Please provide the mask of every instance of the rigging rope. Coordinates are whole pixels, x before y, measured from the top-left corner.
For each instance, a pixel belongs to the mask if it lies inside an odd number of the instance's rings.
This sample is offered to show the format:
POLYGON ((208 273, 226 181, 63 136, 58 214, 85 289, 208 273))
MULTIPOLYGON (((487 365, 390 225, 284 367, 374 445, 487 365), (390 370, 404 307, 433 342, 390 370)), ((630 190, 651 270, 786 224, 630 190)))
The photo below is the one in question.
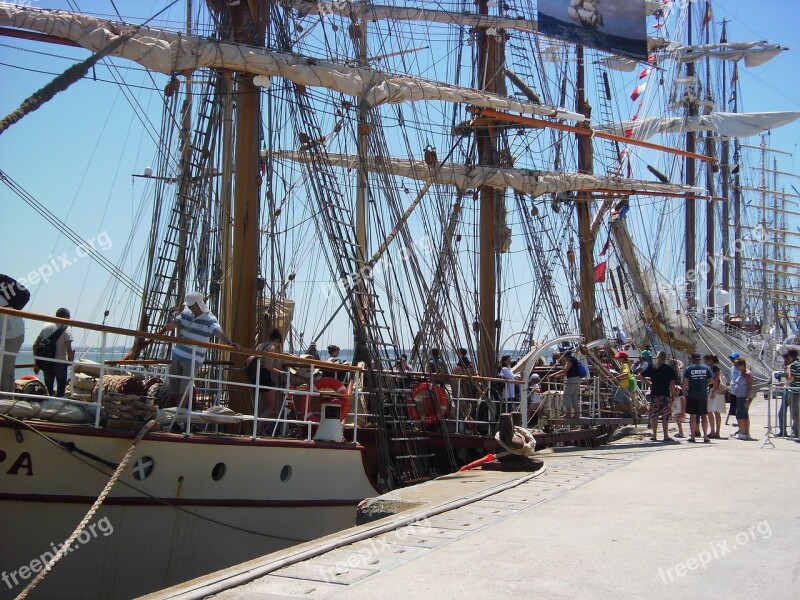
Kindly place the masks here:
POLYGON ((89 257, 93 259, 113 276, 118 278, 126 287, 135 294, 141 294, 141 288, 136 282, 120 270, 77 233, 70 228, 25 190, 4 171, 0 170, 0 181, 4 184, 73 242, 89 257))
POLYGON ((138 28, 130 28, 107 46, 84 61, 70 67, 52 81, 36 92, 22 103, 19 108, 0 120, 0 135, 11 126, 50 100, 58 93, 65 90, 74 83, 83 78, 96 63, 129 40, 138 32, 138 28))

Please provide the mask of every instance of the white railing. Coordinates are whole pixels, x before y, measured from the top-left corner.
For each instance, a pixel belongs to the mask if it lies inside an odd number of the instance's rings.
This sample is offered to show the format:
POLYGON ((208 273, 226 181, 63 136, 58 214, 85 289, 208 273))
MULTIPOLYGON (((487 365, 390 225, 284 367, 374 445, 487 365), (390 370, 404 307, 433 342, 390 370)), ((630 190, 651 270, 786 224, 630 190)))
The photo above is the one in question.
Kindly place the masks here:
MULTIPOLYGON (((256 369, 257 377, 254 384, 236 376, 241 370, 229 362, 210 362, 199 368, 193 352, 189 375, 174 375, 166 373, 169 361, 116 361, 107 359, 111 354, 108 342, 109 333, 134 342, 139 337, 174 343, 176 338, 29 313, 0 307, 0 362, 10 360, 16 363, 20 353, 6 351, 5 344, 9 316, 18 316, 32 322, 64 324, 74 329, 98 332, 101 340, 98 352, 98 363, 90 366, 99 370, 91 401, 68 397, 58 398, 14 391, 0 390, 0 414, 12 414, 21 410, 29 416, 52 414, 60 406, 79 406, 92 416, 92 425, 99 428, 103 425, 104 381, 111 375, 129 375, 140 380, 157 376, 166 387, 170 378, 187 380, 188 384, 175 407, 159 407, 158 423, 168 430, 175 426, 187 433, 198 430, 197 425, 213 425, 216 432, 222 423, 252 426, 251 438, 257 439, 260 424, 268 427, 272 436, 286 436, 290 430, 305 429, 305 439, 311 440, 317 423, 309 412, 299 416, 293 409, 295 397, 327 397, 314 388, 314 370, 321 369, 349 374, 352 379, 353 442, 357 441, 359 395, 361 391, 362 372, 360 367, 317 361, 285 354, 260 352, 215 344, 194 343, 181 339, 182 344, 205 347, 215 351, 243 355, 255 355, 259 363, 266 358, 291 362, 301 372, 308 368, 308 385, 293 385, 291 373, 287 368, 285 381, 281 385, 267 386, 260 383, 260 368, 256 369), (253 398, 253 413, 232 414, 206 411, 209 406, 228 406, 233 394, 241 394, 244 399, 253 398), (259 416, 259 404, 262 394, 275 392, 279 407, 276 416, 259 416)), ((47 359, 48 362, 65 365, 75 374, 90 365, 79 360, 47 359)), ((155 403, 155 398, 147 396, 147 403, 155 403)), ((348 415, 340 415, 343 421, 348 415)))

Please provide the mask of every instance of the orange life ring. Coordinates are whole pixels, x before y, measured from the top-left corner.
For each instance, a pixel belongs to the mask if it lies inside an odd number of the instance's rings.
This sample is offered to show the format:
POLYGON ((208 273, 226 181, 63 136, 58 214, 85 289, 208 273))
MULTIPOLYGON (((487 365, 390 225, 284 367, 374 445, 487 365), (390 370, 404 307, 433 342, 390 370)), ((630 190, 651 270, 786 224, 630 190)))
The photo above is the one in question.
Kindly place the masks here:
POLYGON ((348 396, 338 397, 326 397, 326 393, 347 394, 351 392, 345 384, 333 377, 323 377, 314 381, 314 391, 319 393, 319 396, 306 395, 300 403, 300 412, 299 417, 305 417, 309 421, 318 422, 321 408, 321 403, 323 399, 328 403, 338 404, 340 407, 340 416, 342 421, 344 421, 348 413, 350 406, 350 400, 348 396))
POLYGON ((423 382, 416 385, 412 390, 407 402, 407 406, 409 415, 412 420, 422 420, 423 424, 427 427, 434 425, 437 421, 445 417, 449 409, 449 403, 445 391, 441 386, 427 382, 423 382))

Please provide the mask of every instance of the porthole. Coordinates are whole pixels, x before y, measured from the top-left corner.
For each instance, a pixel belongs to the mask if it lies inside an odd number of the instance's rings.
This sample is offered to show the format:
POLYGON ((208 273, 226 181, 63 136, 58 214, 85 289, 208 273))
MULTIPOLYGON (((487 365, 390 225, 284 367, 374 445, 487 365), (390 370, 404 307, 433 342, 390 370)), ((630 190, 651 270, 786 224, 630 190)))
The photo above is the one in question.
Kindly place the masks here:
POLYGON ((215 464, 212 470, 211 476, 214 481, 218 481, 222 479, 226 472, 226 465, 220 461, 219 463, 215 464))
POLYGON ((154 468, 154 458, 147 456, 143 456, 137 460, 132 469, 134 479, 141 481, 147 479, 151 474, 154 468))
POLYGON ((280 473, 280 478, 282 482, 286 482, 290 479, 292 474, 292 470, 291 466, 287 465, 285 465, 282 469, 280 473))

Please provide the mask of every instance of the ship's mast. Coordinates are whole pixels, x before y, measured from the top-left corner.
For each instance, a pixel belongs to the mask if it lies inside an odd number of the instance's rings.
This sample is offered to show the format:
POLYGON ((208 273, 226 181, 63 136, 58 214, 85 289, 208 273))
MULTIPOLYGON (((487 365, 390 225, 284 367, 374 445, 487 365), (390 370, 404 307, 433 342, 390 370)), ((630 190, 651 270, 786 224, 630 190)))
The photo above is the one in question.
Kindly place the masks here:
MULTIPOLYGON (((594 236, 591 230, 591 193, 578 194, 576 206, 578 222, 580 257, 580 302, 579 313, 581 333, 587 341, 598 338, 594 322, 595 306, 594 259, 594 236)), ((576 112, 584 114, 587 120, 580 125, 590 130, 590 108, 586 100, 584 46, 578 45, 576 50, 577 54, 577 79, 576 112)), ((593 174, 593 155, 592 138, 585 135, 576 135, 578 150, 578 172, 584 174, 593 174)))
MULTIPOLYGON (((686 295, 688 310, 694 309, 696 303, 696 289, 695 285, 696 271, 696 249, 695 204, 696 200, 694 196, 688 195, 685 205, 685 231, 686 235, 685 248, 686 295)), ((689 61, 686 67, 686 73, 689 83, 687 89, 690 93, 687 99, 687 114, 690 120, 697 115, 697 106, 695 98, 697 91, 697 86, 691 87, 696 74, 694 62, 689 61)), ((696 161, 692 158, 686 157, 686 185, 695 187, 696 181, 696 161)), ((686 151, 693 154, 696 150, 696 140, 694 132, 686 132, 686 151)), ((688 46, 692 45, 692 7, 690 3, 687 7, 688 17, 688 46)))
MULTIPOLYGON (((358 170, 358 183, 356 193, 355 231, 357 244, 356 253, 356 261, 359 266, 364 267, 367 255, 367 232, 366 223, 367 201, 367 169, 363 167, 358 170)), ((365 325, 367 321, 366 313, 368 297, 366 286, 362 278, 356 284, 353 308, 355 312, 354 327, 354 364, 362 361, 369 364, 370 360, 365 350, 366 334, 365 325)), ((359 160, 362 164, 366 161, 368 154, 368 137, 370 129, 367 110, 363 102, 358 101, 357 149, 359 160)), ((350 27, 350 33, 356 48, 358 62, 363 66, 368 66, 367 55, 367 20, 359 22, 354 15, 350 27)), ((362 0, 362 4, 367 4, 362 0)))
MULTIPOLYGON (((721 179, 722 195, 726 200, 722 204, 722 241, 721 285, 724 290, 730 291, 730 271, 727 260, 730 248, 730 231, 729 227, 730 211, 729 193, 730 163, 730 140, 724 136, 721 143, 722 158, 721 163, 722 175, 721 179)), ((727 103, 727 84, 726 61, 722 61, 722 97, 721 102, 724 109, 727 103)), ((722 21, 722 32, 720 38, 720 43, 727 43, 727 34, 726 30, 727 20, 722 21)), ((729 315, 730 303, 724 307, 724 313, 729 315)))
MULTIPOLYGON (((766 153, 766 143, 765 136, 761 135, 760 168, 760 219, 759 221, 762 228, 761 236, 767 236, 768 227, 767 214, 766 153)), ((769 246, 766 242, 761 244, 762 251, 761 278, 762 311, 762 323, 765 327, 769 321, 769 299, 770 293, 768 287, 768 274, 769 246)))
MULTIPOLYGON (((741 150, 739 140, 735 138, 733 159, 737 166, 734 175, 734 183, 733 187, 734 195, 734 269, 734 291, 735 309, 736 313, 744 318, 743 283, 743 274, 742 265, 743 261, 742 252, 743 248, 742 235, 742 219, 741 208, 742 204, 741 191, 741 173, 740 175, 741 150)), ((734 112, 736 112, 737 101, 734 99, 734 112)))
MULTIPOLYGON (((247 347, 253 345, 253 336, 256 329, 259 211, 259 168, 260 94, 251 74, 241 73, 236 76, 236 88, 237 99, 235 125, 236 129, 233 210, 233 242, 231 258, 233 294, 230 306, 235 307, 229 314, 233 322, 222 324, 230 333, 232 339, 247 347)), ((228 4, 232 25, 232 36, 235 41, 263 48, 269 12, 267 0, 249 0, 248 2, 234 5, 228 4)), ((244 400, 232 396, 230 406, 234 411, 244 412, 244 400)))
MULTIPOLYGON (((714 286, 716 274, 715 261, 715 202, 709 199, 706 203, 706 250, 705 254, 706 294, 705 306, 708 307, 708 316, 713 318, 715 305, 714 286)), ((706 181, 707 193, 711 198, 715 197, 714 186, 714 164, 706 164, 706 181)), ((705 138, 705 150, 707 156, 714 157, 716 151, 713 132, 707 131, 705 138)), ((712 101, 711 90, 711 59, 706 57, 706 93, 704 98, 708 101, 712 101)), ((710 45, 710 23, 706 23, 706 36, 705 43, 710 45)), ((708 113, 712 110, 713 104, 709 104, 708 113)))
MULTIPOLYGON (((478 354, 479 374, 483 376, 494 376, 497 370, 497 361, 498 325, 496 321, 496 298, 497 216, 498 204, 503 201, 503 193, 488 186, 481 186, 479 193, 480 200, 479 311, 478 354)), ((496 37, 488 35, 486 28, 478 28, 477 33, 477 41, 478 85, 480 89, 495 93, 501 93, 503 65, 502 52, 496 37)), ((476 137, 479 164, 490 165, 495 163, 498 147, 498 141, 495 128, 491 126, 477 128, 476 137)), ((478 14, 488 15, 489 0, 479 0, 478 14)))

